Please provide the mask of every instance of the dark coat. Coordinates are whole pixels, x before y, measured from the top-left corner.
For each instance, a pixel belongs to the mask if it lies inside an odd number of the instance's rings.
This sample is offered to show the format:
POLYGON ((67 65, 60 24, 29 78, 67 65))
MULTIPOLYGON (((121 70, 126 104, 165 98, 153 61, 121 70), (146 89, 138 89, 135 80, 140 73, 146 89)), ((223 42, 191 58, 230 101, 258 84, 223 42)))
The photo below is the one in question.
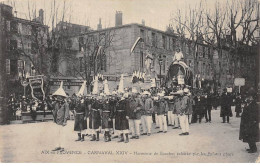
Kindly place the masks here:
POLYGON ((140 120, 141 118, 141 110, 142 110, 144 105, 141 99, 139 98, 135 98, 137 99, 130 99, 128 102, 127 106, 126 110, 127 108, 127 114, 128 112, 129 119, 135 119, 140 120))
POLYGON ((227 116, 233 117, 232 116, 232 112, 231 108, 232 102, 232 96, 231 96, 228 94, 223 93, 221 97, 221 106, 220 117, 227 116))
POLYGON ((126 117, 128 113, 127 112, 127 108, 126 110, 127 102, 129 101, 125 100, 119 100, 116 104, 116 111, 114 112, 115 124, 115 129, 118 130, 125 130, 129 129, 129 125, 128 121, 126 117))
POLYGON ((243 141, 244 142, 259 142, 259 120, 258 116, 259 112, 259 106, 255 103, 257 102, 251 102, 250 104, 244 107, 243 112, 241 116, 240 131, 239 135, 239 139, 243 141))
POLYGON ((80 131, 86 129, 87 129, 87 124, 86 117, 88 113, 87 108, 86 110, 85 102, 81 103, 82 102, 78 101, 75 104, 75 118, 74 127, 74 131, 80 131))
POLYGON ((206 99, 204 97, 200 96, 196 96, 194 99, 195 105, 195 111, 197 115, 199 115, 204 114, 206 109, 205 110, 206 106, 206 99))
POLYGON ((241 107, 242 101, 241 97, 237 97, 235 100, 235 112, 240 113, 242 112, 242 108, 241 107))
POLYGON ((89 127, 92 129, 98 129, 101 125, 101 111, 103 108, 103 104, 100 102, 96 100, 94 101, 93 102, 91 106, 91 109, 89 115, 89 127))
POLYGON ((53 115, 54 117, 54 122, 58 125, 63 125, 63 123, 66 123, 69 118, 69 106, 67 102, 62 103, 58 102, 57 101, 54 105, 53 115))
POLYGON ((106 100, 108 101, 104 101, 103 103, 103 107, 101 115, 102 119, 102 129, 111 128, 113 128, 113 123, 112 119, 113 115, 113 108, 111 103, 109 102, 111 101, 106 100))

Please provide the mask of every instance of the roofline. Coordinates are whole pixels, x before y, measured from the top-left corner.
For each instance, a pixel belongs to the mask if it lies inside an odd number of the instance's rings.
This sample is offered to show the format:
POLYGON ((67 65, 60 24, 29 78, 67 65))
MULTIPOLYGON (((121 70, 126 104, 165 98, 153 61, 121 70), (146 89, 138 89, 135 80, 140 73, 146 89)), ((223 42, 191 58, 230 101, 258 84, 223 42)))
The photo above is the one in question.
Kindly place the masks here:
POLYGON ((49 28, 49 26, 42 24, 38 22, 24 19, 23 18, 13 17, 14 20, 17 20, 22 21, 27 23, 34 24, 44 27, 49 28))
POLYGON ((129 27, 134 25, 148 29, 159 32, 160 33, 161 33, 172 36, 177 37, 178 35, 174 33, 175 34, 166 33, 168 32, 164 31, 150 27, 140 24, 136 23, 129 23, 131 24, 127 24, 119 26, 111 27, 98 30, 94 30, 87 32, 77 35, 75 36, 80 36, 89 34, 93 33, 102 32, 110 30, 123 28, 125 27, 129 27))
POLYGON ((90 26, 84 25, 73 23, 68 22, 64 21, 59 21, 57 25, 63 23, 70 24, 83 27, 87 27, 92 28, 90 26))

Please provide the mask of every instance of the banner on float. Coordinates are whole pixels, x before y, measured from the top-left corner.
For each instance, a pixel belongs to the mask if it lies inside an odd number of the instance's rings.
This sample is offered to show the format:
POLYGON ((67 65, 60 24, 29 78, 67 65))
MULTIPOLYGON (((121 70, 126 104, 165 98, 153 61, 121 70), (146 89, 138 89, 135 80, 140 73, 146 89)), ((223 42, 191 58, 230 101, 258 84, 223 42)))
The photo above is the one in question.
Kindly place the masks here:
POLYGON ((45 98, 45 93, 43 89, 43 75, 40 75, 36 76, 31 76, 27 79, 29 79, 29 84, 31 88, 31 92, 32 98, 40 100, 44 100, 45 98))
POLYGON ((184 77, 183 75, 179 75, 177 78, 178 84, 180 85, 185 84, 184 77))

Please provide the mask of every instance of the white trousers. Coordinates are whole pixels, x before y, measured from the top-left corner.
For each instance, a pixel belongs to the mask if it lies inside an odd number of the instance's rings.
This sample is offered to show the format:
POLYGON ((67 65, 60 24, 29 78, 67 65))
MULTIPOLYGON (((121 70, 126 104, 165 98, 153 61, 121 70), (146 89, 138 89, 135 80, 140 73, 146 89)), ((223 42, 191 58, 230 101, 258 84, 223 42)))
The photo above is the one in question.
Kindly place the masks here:
POLYGON ((168 111, 168 125, 174 125, 174 113, 173 115, 172 111, 168 111))
POLYGON ((167 131, 167 125, 166 116, 164 115, 158 115, 159 124, 160 130, 161 131, 167 131))
POLYGON ((134 136, 140 136, 140 128, 141 120, 133 119, 129 119, 129 126, 133 137, 134 136))
POLYGON ((63 147, 64 148, 65 143, 64 142, 66 137, 65 134, 65 126, 55 124, 55 126, 57 133, 57 137, 56 142, 57 140, 56 145, 58 147, 63 147))
POLYGON ((179 118, 177 114, 172 114, 173 116, 174 123, 174 127, 179 127, 179 118))
POLYGON ((159 127, 159 121, 158 116, 159 115, 155 114, 155 119, 156 127, 159 127))
POLYGON ((189 125, 188 116, 186 115, 181 115, 183 116, 179 115, 179 117, 181 129, 183 133, 188 132, 189 132, 189 125))
POLYGON ((152 116, 144 115, 142 115, 141 118, 141 122, 143 130, 143 133, 151 133, 152 120, 152 116))

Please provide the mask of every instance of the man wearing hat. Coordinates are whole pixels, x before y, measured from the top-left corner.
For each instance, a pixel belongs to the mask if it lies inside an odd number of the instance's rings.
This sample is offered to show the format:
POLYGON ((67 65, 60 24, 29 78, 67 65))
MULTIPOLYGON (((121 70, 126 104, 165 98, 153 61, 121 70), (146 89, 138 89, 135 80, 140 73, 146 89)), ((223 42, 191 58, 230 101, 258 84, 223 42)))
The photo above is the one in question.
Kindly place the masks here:
POLYGON ((94 98, 93 104, 92 102, 91 110, 89 114, 89 125, 91 130, 92 128, 92 133, 93 133, 91 141, 99 141, 99 133, 100 129, 99 129, 101 125, 101 110, 103 109, 102 96, 97 96, 95 100, 94 98))
POLYGON ((67 95, 66 94, 62 87, 63 83, 62 81, 60 87, 54 94, 52 95, 56 97, 56 100, 54 104, 53 117, 54 115, 54 123, 58 124, 56 125, 57 129, 58 137, 57 142, 58 140, 58 146, 52 151, 64 151, 63 143, 65 136, 64 132, 64 128, 67 124, 67 120, 69 119, 69 106, 66 100, 67 95))
POLYGON ((231 106, 232 102, 232 98, 229 93, 228 94, 226 87, 223 91, 223 92, 221 96, 221 108, 220 117, 222 117, 223 121, 222 123, 226 123, 226 119, 227 119, 227 123, 229 123, 229 117, 233 116, 232 115, 231 106))
POLYGON ((168 95, 168 107, 169 107, 167 116, 168 118, 168 126, 173 126, 174 124, 174 113, 173 115, 174 107, 174 98, 171 94, 169 97, 168 95))
POLYGON ((173 114, 174 118, 174 125, 173 129, 178 129, 179 127, 179 116, 178 116, 180 112, 181 107, 181 103, 182 97, 180 91, 176 91, 179 93, 175 93, 176 96, 174 102, 173 114))
POLYGON ((162 94, 157 95, 159 96, 159 107, 157 109, 157 114, 159 122, 159 128, 160 126, 158 133, 164 132, 165 134, 167 131, 167 124, 166 117, 168 110, 168 105, 164 98, 164 94, 160 93, 162 94))
POLYGON ((146 91, 143 93, 144 97, 144 108, 143 115, 141 117, 141 121, 143 129, 143 134, 141 135, 146 135, 150 136, 151 134, 152 117, 153 107, 153 102, 150 96, 151 95, 150 92, 146 91))
POLYGON ((203 117, 204 114, 205 116, 205 109, 206 111, 205 106, 206 108, 205 103, 205 98, 203 97, 201 92, 198 92, 194 99, 195 103, 195 110, 193 116, 192 116, 194 124, 195 123, 197 123, 197 116, 199 116, 199 122, 200 124, 203 117))
POLYGON ((185 135, 189 135, 189 123, 188 119, 189 109, 189 99, 188 95, 189 91, 186 87, 183 91, 184 92, 184 96, 182 98, 181 103, 181 107, 179 116, 180 124, 182 132, 182 133, 178 135, 182 136, 185 135))
POLYGON ((131 139, 139 139, 140 135, 140 131, 141 117, 141 111, 143 108, 143 103, 140 97, 141 96, 138 96, 137 92, 133 91, 133 93, 130 98, 129 101, 129 105, 127 109, 128 109, 127 111, 129 119, 129 123, 130 129, 132 133, 132 135, 131 139))
POLYGON ((113 115, 115 119, 115 130, 119 132, 120 134, 120 140, 117 142, 123 142, 128 143, 129 141, 128 132, 129 134, 129 124, 128 119, 129 119, 127 111, 128 104, 128 100, 126 100, 126 98, 119 94, 118 97, 120 97, 117 102, 116 105, 116 109, 113 115))
POLYGON ((256 141, 257 142, 259 142, 259 105, 257 105, 255 97, 256 97, 256 94, 254 90, 252 89, 250 89, 247 94, 246 101, 241 117, 240 130, 239 136, 239 140, 243 140, 241 141, 246 142, 249 144, 249 149, 247 149, 248 153, 256 153, 257 151, 256 141))
POLYGON ((113 105, 109 99, 108 96, 104 96, 103 107, 101 115, 102 119, 102 128, 105 132, 104 136, 105 142, 107 142, 111 141, 111 136, 110 131, 112 130, 113 126, 113 120, 112 122, 114 109, 113 105))
POLYGON ((84 136, 85 136, 83 132, 83 131, 87 129, 87 123, 86 118, 87 120, 88 111, 86 107, 86 104, 84 98, 81 96, 80 96, 76 99, 75 108, 75 116, 74 131, 78 132, 78 139, 75 141, 84 141, 84 136))

